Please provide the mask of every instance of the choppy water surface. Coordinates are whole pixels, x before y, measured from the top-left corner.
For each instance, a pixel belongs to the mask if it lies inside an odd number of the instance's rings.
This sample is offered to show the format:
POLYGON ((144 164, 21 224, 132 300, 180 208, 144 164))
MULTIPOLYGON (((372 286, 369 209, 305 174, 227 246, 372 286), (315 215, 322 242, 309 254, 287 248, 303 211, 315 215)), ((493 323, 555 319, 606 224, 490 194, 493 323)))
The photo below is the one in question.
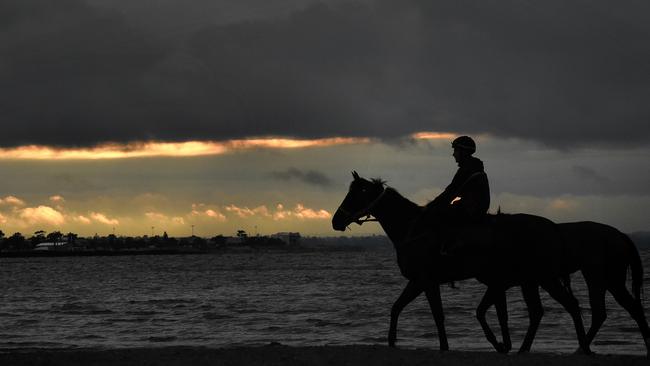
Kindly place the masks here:
MULTIPOLYGON (((0 349, 41 347, 52 348, 96 347, 102 348, 183 345, 218 347, 267 344, 271 342, 300 346, 310 345, 385 344, 391 305, 406 283, 399 273, 391 249, 362 252, 254 253, 166 256, 0 259, 0 349)), ((450 348, 458 350, 490 350, 474 315, 485 286, 472 280, 458 283, 459 289, 442 288, 450 348)), ((637 325, 608 294, 608 318, 596 339, 593 350, 604 353, 646 354, 637 325)), ((571 317, 543 292, 542 299, 546 312, 533 347, 536 351, 571 352, 577 348, 571 317)), ((403 312, 398 328, 399 346, 438 348, 436 328, 425 299, 422 295, 403 312)), ((523 338, 528 321, 519 288, 508 291, 511 331, 516 348, 523 338)), ((588 301, 581 276, 574 274, 573 287, 584 309, 583 316, 590 323, 588 301)), ((645 293, 650 293, 650 252, 644 251, 645 293)), ((491 311, 488 315, 491 324, 498 330, 495 313, 491 311)))

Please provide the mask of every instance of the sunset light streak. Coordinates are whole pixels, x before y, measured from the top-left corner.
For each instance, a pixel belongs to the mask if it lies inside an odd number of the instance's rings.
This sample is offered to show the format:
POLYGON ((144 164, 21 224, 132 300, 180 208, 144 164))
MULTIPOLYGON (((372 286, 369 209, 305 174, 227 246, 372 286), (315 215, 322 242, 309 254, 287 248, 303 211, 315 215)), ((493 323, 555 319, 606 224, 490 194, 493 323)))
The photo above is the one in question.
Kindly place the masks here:
MULTIPOLYGON (((0 148, 0 160, 97 160, 166 157, 191 157, 219 155, 241 151, 257 149, 294 149, 328 147, 341 145, 364 144, 372 143, 375 139, 364 137, 338 137, 315 139, 297 139, 273 137, 265 138, 252 138, 221 141, 152 142, 113 143, 102 144, 94 147, 80 148, 55 147, 40 145, 30 145, 7 148, 0 148)), ((457 136, 451 133, 431 132, 420 132, 409 135, 416 140, 451 140, 457 136)))
POLYGON ((366 144, 372 142, 369 138, 335 137, 334 138, 312 139, 262 138, 241 139, 215 142, 211 141, 163 142, 142 142, 119 144, 115 143, 105 144, 90 148, 60 148, 36 145, 21 146, 12 148, 0 148, 0 159, 5 160, 93 160, 162 157, 189 157, 219 155, 238 151, 256 149, 292 149, 326 147, 339 145, 360 144, 366 144))
POLYGON ((418 132, 420 133, 415 133, 411 135, 412 138, 416 140, 451 140, 458 136, 458 134, 451 133, 431 132, 418 132))

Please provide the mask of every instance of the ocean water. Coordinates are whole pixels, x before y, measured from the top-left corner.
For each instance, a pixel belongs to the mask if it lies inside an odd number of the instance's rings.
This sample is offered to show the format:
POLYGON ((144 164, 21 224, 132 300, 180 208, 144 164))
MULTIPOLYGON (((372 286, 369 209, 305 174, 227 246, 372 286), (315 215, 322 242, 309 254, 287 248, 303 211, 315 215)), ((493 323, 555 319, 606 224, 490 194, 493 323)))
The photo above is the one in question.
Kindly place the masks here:
MULTIPOLYGON (((176 345, 219 347, 266 344, 273 342, 297 346, 365 344, 386 344, 390 307, 407 282, 400 275, 391 248, 359 252, 251 253, 117 257, 39 258, 0 258, 0 351, 19 348, 89 348, 154 347, 176 345)), ((474 314, 485 287, 472 279, 457 283, 458 288, 441 287, 451 350, 490 350, 474 314)), ((603 353, 645 354, 645 348, 636 324, 608 294, 608 317, 593 345, 593 350, 603 353)), ((546 311, 533 346, 533 351, 556 352, 572 352, 578 347, 570 317, 542 290, 542 300, 546 311)), ((398 347, 438 349, 437 331, 425 299, 422 295, 402 312, 398 328, 398 347)), ((518 287, 508 291, 508 304, 512 337, 515 351, 523 338, 528 322, 527 314, 518 287)), ((573 288, 582 306, 586 326, 590 324, 589 306, 581 275, 573 275, 573 288)), ((650 251, 644 251, 645 293, 650 295, 650 251)), ((496 333, 499 329, 495 314, 492 309, 487 316, 496 333)), ((646 315, 650 315, 646 302, 646 315)))

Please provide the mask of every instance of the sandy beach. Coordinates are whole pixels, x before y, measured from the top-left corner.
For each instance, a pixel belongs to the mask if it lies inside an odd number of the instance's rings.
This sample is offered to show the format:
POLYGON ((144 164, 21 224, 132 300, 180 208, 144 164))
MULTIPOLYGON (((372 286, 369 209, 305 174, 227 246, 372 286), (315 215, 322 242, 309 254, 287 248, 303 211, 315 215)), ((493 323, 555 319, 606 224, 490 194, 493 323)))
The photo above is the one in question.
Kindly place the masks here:
POLYGON ((393 349, 383 346, 355 346, 292 347, 274 344, 260 347, 224 348, 175 347, 157 348, 95 350, 90 349, 68 350, 22 350, 0 353, 0 365, 7 366, 38 365, 49 366, 62 365, 69 366, 84 365, 103 366, 131 365, 143 366, 164 365, 168 366, 203 365, 308 365, 312 366, 327 365, 371 365, 375 366, 390 365, 521 365, 533 366, 538 365, 569 365, 573 366, 588 365, 648 365, 648 359, 642 356, 604 355, 594 355, 590 356, 562 354, 536 353, 521 355, 514 353, 505 355, 489 352, 452 351, 443 353, 437 351, 420 349, 415 350, 393 349))

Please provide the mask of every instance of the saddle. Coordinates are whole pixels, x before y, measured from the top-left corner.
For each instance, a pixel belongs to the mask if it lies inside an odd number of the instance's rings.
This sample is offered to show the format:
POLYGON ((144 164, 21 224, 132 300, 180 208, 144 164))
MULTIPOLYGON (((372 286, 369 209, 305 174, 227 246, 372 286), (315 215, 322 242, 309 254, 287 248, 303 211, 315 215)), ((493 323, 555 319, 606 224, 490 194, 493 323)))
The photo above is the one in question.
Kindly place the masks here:
POLYGON ((492 215, 486 214, 479 219, 469 222, 455 222, 447 220, 441 220, 439 215, 437 219, 433 218, 426 218, 417 220, 411 228, 408 235, 403 244, 408 245, 429 245, 432 241, 440 246, 439 251, 442 256, 471 256, 487 254, 488 253, 493 254, 498 248, 497 237, 499 222, 498 216, 504 215, 492 215), (434 224, 437 220, 438 224, 434 224))
POLYGON ((443 244, 441 251, 441 255, 466 256, 474 256, 488 254, 492 254, 499 249, 498 230, 498 222, 497 215, 486 215, 482 219, 476 222, 464 223, 448 230, 453 232, 447 235, 447 238, 443 239, 443 244))

